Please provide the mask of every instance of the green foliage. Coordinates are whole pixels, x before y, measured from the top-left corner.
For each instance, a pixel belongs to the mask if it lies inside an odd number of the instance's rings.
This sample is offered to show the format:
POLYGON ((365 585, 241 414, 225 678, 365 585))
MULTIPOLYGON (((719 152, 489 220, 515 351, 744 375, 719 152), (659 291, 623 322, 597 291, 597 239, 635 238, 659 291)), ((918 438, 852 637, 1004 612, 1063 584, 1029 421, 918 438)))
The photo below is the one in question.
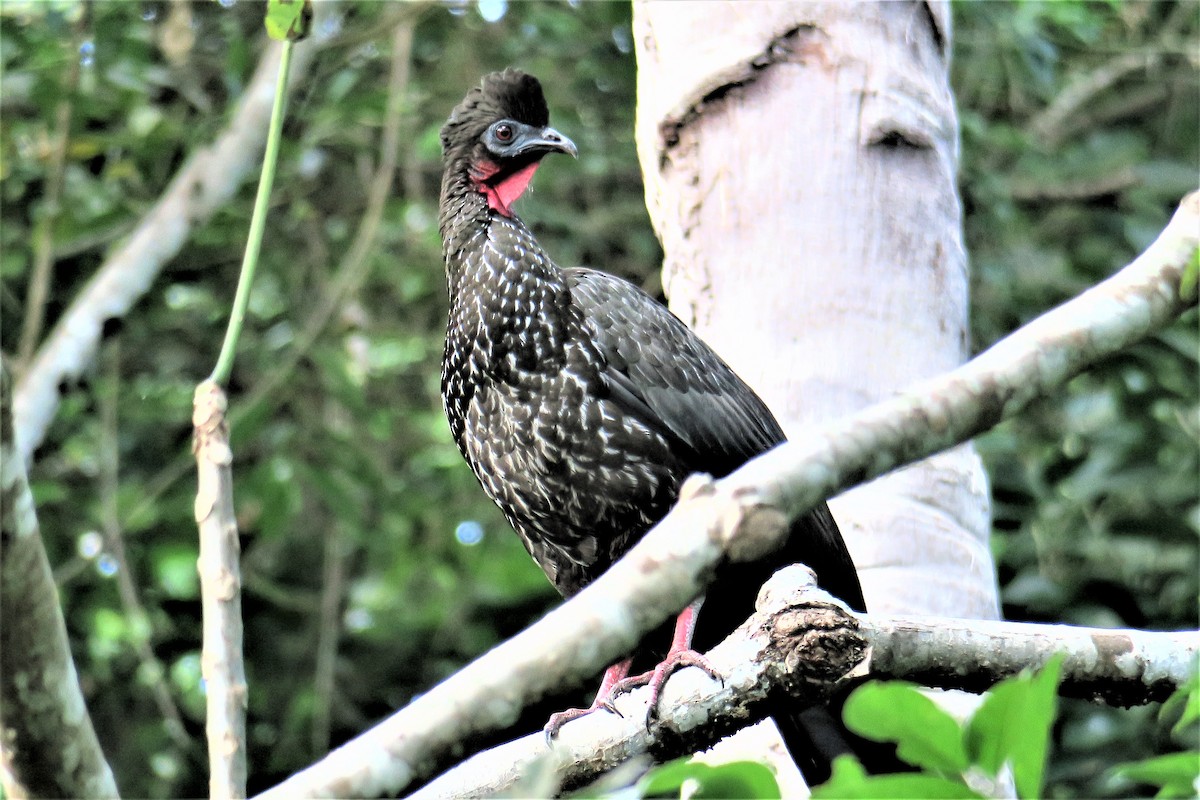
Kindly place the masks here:
POLYGON ((922 771, 916 774, 868 776, 853 758, 840 758, 829 781, 816 789, 813 797, 980 797, 971 786, 981 775, 994 782, 1006 769, 1011 771, 1019 798, 1041 798, 1042 780, 1049 750, 1050 730, 1055 717, 1056 693, 1063 657, 1056 654, 1036 673, 1025 672, 994 685, 969 720, 961 724, 911 684, 900 682, 869 683, 856 690, 846 702, 845 723, 855 732, 872 740, 896 743, 898 756, 922 771))
POLYGON ((1180 289, 1180 296, 1185 299, 1194 301, 1197 296, 1198 282, 1200 282, 1200 247, 1192 254, 1181 280, 1180 289))
POLYGON ((897 755, 908 763, 933 772, 959 773, 967 768, 968 758, 959 723, 913 684, 899 681, 867 683, 854 692, 844 708, 844 719, 850 730, 875 740, 897 743, 897 755))
POLYGON ((982 703, 972 716, 965 729, 965 742, 972 761, 987 775, 996 776, 1004 765, 1011 767, 1018 795, 1024 798, 1040 797, 1048 750, 1050 729, 1056 713, 1056 694, 1063 657, 1053 656, 1036 674, 1023 674, 1001 682, 986 693, 982 703))
MULTIPOLYGON (((401 130, 400 166, 362 278, 337 293, 377 165, 396 25, 411 12, 392 3, 327 4, 313 34, 323 48, 289 106, 264 249, 230 386, 237 504, 244 558, 251 791, 264 788, 369 725, 546 610, 555 595, 461 462, 442 417, 437 379, 446 304, 437 223, 440 127, 447 113, 483 72, 513 64, 543 76, 556 124, 581 147, 579 162, 547 162, 522 211, 562 263, 600 265, 656 290, 660 254, 646 217, 632 131, 636 97, 628 3, 488 3, 432 6, 414 24, 401 130), (332 659, 332 677, 319 674, 322 653, 332 659)), ((190 436, 191 391, 211 367, 232 298, 254 191, 247 185, 188 241, 122 323, 111 325, 95 367, 67 392, 30 475, 88 702, 124 794, 146 798, 205 794, 190 436), (167 736, 152 687, 158 679, 179 711, 191 746, 167 736), (131 575, 146 613, 144 625, 124 608, 115 577, 131 575), (112 386, 119 404, 115 423, 98 412, 112 386), (110 540, 115 528, 125 538, 126 561, 117 561, 110 540), (119 488, 106 487, 103 470, 116 470, 119 488)), ((1165 222, 1176 199, 1194 183, 1198 160, 1196 70, 1187 57, 1198 33, 1191 3, 966 3, 955 6, 953 82, 962 116, 964 228, 973 266, 973 338, 982 347, 1129 261, 1165 222), (1046 115, 1074 87, 1114 64, 1125 69, 1066 116, 1046 115)), ((111 250, 132 232, 182 163, 222 131, 255 66, 262 43, 262 5, 251 3, 95 3, 6 1, 0 5, 0 210, 0 342, 15 353, 33 264, 31 241, 49 227, 54 267, 46 320, 54 323, 111 250), (69 111, 60 203, 46 203, 61 104, 69 111)), ((1197 342, 1194 316, 1071 383, 1065 393, 979 441, 994 485, 997 554, 1008 617, 1157 628, 1196 627, 1198 500, 1197 342)), ((1108 764, 1167 754, 1178 745, 1156 732, 1150 712, 1064 702, 1045 785, 1055 797, 1127 795, 1130 783, 1105 777, 1108 764)), ((936 778, 896 776, 909 795, 939 796, 936 778)), ((958 757, 914 738, 908 746, 930 761, 958 757)), ((535 730, 551 709, 532 710, 520 727, 535 730)))
POLYGON ((281 41, 299 41, 310 35, 313 13, 311 0, 268 0, 264 23, 269 36, 273 39, 281 41))
POLYGON ((1195 670, 1187 683, 1174 693, 1170 699, 1164 704, 1160 712, 1160 719, 1166 718, 1177 713, 1178 717, 1172 727, 1172 736, 1181 737, 1190 729, 1194 729, 1198 727, 1196 723, 1200 722, 1200 670, 1195 670))
POLYGON ((1179 715, 1171 728, 1172 737, 1189 748, 1184 751, 1148 758, 1137 762, 1120 765, 1111 770, 1111 775, 1119 780, 1158 787, 1157 797, 1194 797, 1200 782, 1200 723, 1200 671, 1194 673, 1189 682, 1176 691, 1160 711, 1160 721, 1168 721, 1172 716, 1179 715))
POLYGON ((1197 782, 1200 777, 1200 754, 1193 750, 1189 752, 1178 752, 1152 758, 1118 768, 1114 771, 1117 776, 1134 782, 1153 785, 1160 788, 1155 797, 1172 798, 1186 798, 1195 797, 1197 782))
POLYGON ((752 798, 756 800, 777 800, 782 796, 772 771, 762 763, 751 761, 741 761, 712 765, 691 758, 677 760, 653 769, 635 784, 633 795, 638 798, 752 798))
POLYGON ((851 756, 840 756, 834 761, 832 775, 827 782, 813 789, 812 796, 815 800, 833 800, 840 797, 849 800, 874 800, 878 798, 927 798, 931 800, 950 800, 982 797, 959 780, 928 773, 902 774, 875 776, 868 775, 859 762, 851 756))
MULTIPOLYGON (((1195 187, 1200 154, 1200 79, 1190 58, 1198 32, 1194 3, 956 3, 952 79, 960 112, 963 149, 960 185, 965 211, 964 230, 972 264, 972 335, 978 349, 1101 280, 1136 256, 1164 226, 1181 196, 1195 187)), ((1070 382, 1061 396, 1044 401, 977 440, 993 486, 993 536, 1006 618, 1111 627, 1196 629, 1200 519, 1200 394, 1197 319, 1194 311, 1178 323, 1070 382)), ((1152 710, 1112 708, 1066 699, 1053 734, 1056 755, 1045 778, 1052 797, 1126 796, 1129 787, 1104 776, 1113 761, 1142 759, 1175 746, 1152 728, 1152 710)))

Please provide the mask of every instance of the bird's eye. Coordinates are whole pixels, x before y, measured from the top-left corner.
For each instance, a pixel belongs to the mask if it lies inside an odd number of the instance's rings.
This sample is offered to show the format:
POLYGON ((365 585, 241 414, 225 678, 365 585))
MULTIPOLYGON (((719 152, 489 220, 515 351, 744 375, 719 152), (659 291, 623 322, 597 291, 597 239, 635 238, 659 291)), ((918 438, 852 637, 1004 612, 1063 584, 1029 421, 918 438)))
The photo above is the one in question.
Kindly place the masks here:
POLYGON ((493 129, 493 133, 496 139, 502 143, 509 143, 513 138, 513 130, 512 126, 504 123, 498 125, 493 129))

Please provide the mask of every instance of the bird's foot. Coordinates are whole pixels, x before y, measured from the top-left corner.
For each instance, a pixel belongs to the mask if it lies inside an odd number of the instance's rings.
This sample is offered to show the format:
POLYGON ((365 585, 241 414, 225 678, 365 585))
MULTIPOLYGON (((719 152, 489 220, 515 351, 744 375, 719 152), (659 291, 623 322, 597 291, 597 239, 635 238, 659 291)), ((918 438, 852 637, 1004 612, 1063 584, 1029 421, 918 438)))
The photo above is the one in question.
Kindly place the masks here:
POLYGON ((714 679, 723 683, 724 678, 705 656, 689 648, 670 650, 667 655, 654 669, 639 675, 627 677, 615 683, 607 697, 602 701, 597 697, 597 702, 603 707, 618 714, 613 701, 620 696, 642 686, 650 686, 646 719, 647 727, 657 718, 659 701, 662 690, 669 677, 677 670, 690 666, 699 668, 714 679))
POLYGON ((606 669, 601 685, 591 706, 587 708, 572 708, 553 714, 544 727, 545 736, 548 744, 555 738, 562 727, 569 722, 591 714, 597 710, 603 709, 619 716, 624 716, 610 703, 614 687, 628 675, 631 663, 629 658, 612 665, 606 669))
POLYGON ((552 743, 562 727, 567 723, 591 714, 598 710, 604 710, 623 716, 611 704, 608 699, 597 699, 589 708, 571 708, 552 714, 543 729, 548 744, 552 743))

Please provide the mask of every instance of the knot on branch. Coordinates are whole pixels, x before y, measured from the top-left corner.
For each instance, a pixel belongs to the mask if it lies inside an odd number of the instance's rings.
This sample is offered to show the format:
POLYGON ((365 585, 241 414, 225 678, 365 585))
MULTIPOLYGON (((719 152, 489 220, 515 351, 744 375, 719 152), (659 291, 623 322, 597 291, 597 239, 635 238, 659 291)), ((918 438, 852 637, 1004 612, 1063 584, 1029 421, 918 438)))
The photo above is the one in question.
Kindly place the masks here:
POLYGON ((780 680, 786 684, 824 685, 834 683, 852 671, 866 656, 867 644, 859 632, 858 622, 839 605, 816 602, 799 604, 771 616, 771 649, 779 653, 780 680))
POLYGON ((775 657, 767 658, 770 677, 792 695, 816 694, 822 697, 831 691, 835 683, 850 673, 866 658, 868 645, 860 630, 859 622, 843 605, 817 587, 814 574, 806 566, 796 565, 778 571, 760 591, 757 610, 765 617, 761 627, 770 639, 766 652, 775 657))

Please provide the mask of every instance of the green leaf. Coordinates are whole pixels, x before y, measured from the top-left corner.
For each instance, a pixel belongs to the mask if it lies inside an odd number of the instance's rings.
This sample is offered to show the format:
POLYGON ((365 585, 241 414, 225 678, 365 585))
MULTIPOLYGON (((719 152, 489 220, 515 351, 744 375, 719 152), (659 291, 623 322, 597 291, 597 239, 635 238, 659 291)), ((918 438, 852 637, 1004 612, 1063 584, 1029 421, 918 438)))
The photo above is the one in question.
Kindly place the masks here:
POLYGON ((879 798, 891 798, 898 800, 905 798, 926 798, 933 800, 956 798, 975 798, 982 797, 960 780, 922 773, 904 774, 881 776, 869 776, 857 760, 850 756, 840 756, 834 761, 831 778, 827 782, 813 789, 811 797, 815 800, 830 800, 837 798, 872 800, 879 798))
POLYGON ((1056 712, 1056 692, 1064 656, 1058 653, 1038 672, 1031 675, 1025 672, 1001 682, 990 690, 966 727, 966 742, 971 760, 994 777, 1006 762, 1011 765, 1019 797, 1031 798, 1040 796, 1051 728, 1056 712))
POLYGON ((1180 736, 1188 726, 1200 718, 1200 672, 1194 671, 1188 681, 1183 685, 1165 702, 1160 710, 1159 717, 1160 721, 1176 713, 1180 715, 1172 727, 1172 735, 1180 736))
POLYGON ((958 722, 913 684, 899 681, 867 683, 853 692, 845 705, 844 718, 850 730, 872 740, 896 742, 898 755, 908 763, 930 770, 959 773, 967 769, 968 761, 961 727, 958 722))
POLYGON ((758 800, 779 800, 781 793, 773 773, 765 764, 752 761, 740 761, 717 765, 712 765, 692 759, 682 759, 671 762, 651 771, 639 781, 635 788, 638 797, 736 798, 754 798, 758 800))
POLYGON ((269 36, 277 41, 299 41, 307 37, 311 30, 312 14, 311 0, 268 0, 267 10, 264 22, 269 36))
POLYGON ((1197 248, 1193 253, 1181 276, 1180 289, 1180 297, 1186 300, 1195 300, 1197 296, 1197 286, 1200 279, 1200 248, 1197 248))
POLYGON ((1115 767, 1111 774, 1136 782, 1149 784, 1160 787, 1157 797, 1195 797, 1195 787, 1200 779, 1200 752, 1192 751, 1173 753, 1115 767))

